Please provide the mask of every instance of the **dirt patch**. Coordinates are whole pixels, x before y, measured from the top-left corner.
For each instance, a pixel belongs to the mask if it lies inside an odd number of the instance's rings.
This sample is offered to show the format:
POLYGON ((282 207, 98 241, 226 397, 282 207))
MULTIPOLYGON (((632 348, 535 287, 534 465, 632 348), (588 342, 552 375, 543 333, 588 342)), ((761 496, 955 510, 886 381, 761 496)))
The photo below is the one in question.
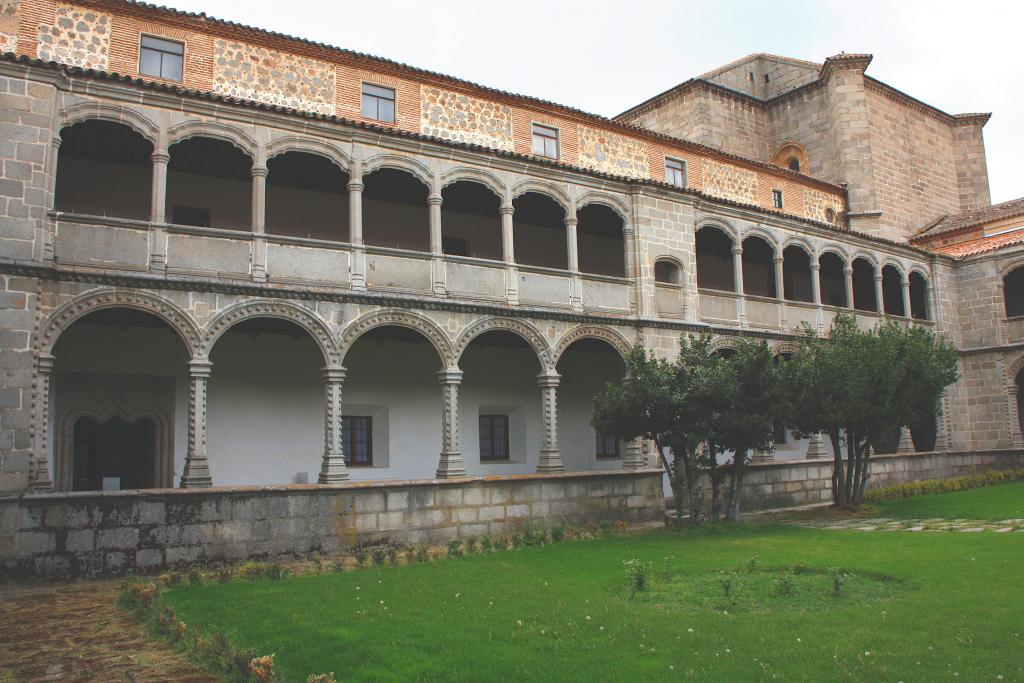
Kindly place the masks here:
POLYGON ((54 681, 155 682, 205 683, 217 680, 201 671, 183 655, 149 636, 146 630, 127 613, 115 607, 120 583, 114 580, 26 586, 0 586, 0 682, 54 681))

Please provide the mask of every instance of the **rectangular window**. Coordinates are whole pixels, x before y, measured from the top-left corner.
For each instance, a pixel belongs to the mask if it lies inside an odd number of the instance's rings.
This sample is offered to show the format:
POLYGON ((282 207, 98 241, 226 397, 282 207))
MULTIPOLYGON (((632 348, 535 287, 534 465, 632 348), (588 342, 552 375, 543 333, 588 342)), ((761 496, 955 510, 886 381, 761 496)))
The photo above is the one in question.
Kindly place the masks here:
POLYGON ((783 209, 783 195, 782 190, 772 190, 772 199, 773 207, 777 209, 783 209))
POLYGON ((479 424, 480 461, 505 461, 510 460, 509 449, 508 415, 479 415, 479 424))
POLYGON ((140 74, 154 76, 170 80, 181 81, 183 76, 183 65, 184 43, 150 36, 141 35, 139 70, 140 74))
POLYGON ((386 122, 395 122, 395 89, 362 83, 362 116, 368 118, 386 122))
POLYGON ((371 467, 373 463, 372 452, 372 416, 352 416, 344 415, 342 419, 342 442, 346 464, 351 467, 356 466, 371 467))
POLYGON ((533 154, 553 159, 559 159, 559 132, 557 128, 535 123, 532 126, 532 148, 533 154))
POLYGON ((596 457, 600 459, 607 458, 619 458, 619 443, 618 438, 606 436, 598 432, 596 435, 596 457))
POLYGON ((683 189, 687 186, 686 169, 686 165, 685 161, 666 157, 665 162, 665 174, 667 183, 683 189))

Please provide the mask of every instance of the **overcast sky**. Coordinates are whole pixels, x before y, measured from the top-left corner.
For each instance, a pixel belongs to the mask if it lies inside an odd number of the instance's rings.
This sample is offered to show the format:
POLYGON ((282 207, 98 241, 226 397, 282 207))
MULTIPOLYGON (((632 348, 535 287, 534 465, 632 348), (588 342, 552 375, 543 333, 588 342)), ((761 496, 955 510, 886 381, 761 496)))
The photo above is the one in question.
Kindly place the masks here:
POLYGON ((373 0, 369 2, 295 0, 165 0, 171 6, 372 54, 510 91, 542 98, 610 117, 682 81, 750 53, 766 52, 818 62, 838 52, 865 52, 875 55, 868 74, 947 112, 994 112, 984 132, 993 204, 1024 195, 1024 2, 923 0, 778 0, 771 2, 730 0, 613 2, 606 0, 493 2, 442 0, 373 0))

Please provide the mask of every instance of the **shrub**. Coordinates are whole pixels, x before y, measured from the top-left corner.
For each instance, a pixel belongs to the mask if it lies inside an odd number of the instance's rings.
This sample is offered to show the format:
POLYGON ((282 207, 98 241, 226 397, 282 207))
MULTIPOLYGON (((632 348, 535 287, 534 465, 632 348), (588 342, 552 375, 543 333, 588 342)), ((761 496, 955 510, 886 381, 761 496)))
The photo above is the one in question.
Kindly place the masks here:
POLYGON ((510 541, 511 539, 511 546, 514 548, 519 548, 523 546, 525 542, 525 538, 523 534, 519 533, 511 534, 510 541))
POLYGON ((450 539, 446 545, 446 551, 449 558, 461 557, 463 554, 463 549, 461 539, 450 539))
POLYGON ((552 527, 550 532, 552 543, 561 543, 565 538, 566 526, 560 524, 552 527))
POLYGON ((367 549, 361 546, 357 546, 354 550, 354 555, 356 562, 358 566, 365 566, 369 559, 369 553, 367 549))
POLYGON ((275 654, 265 656, 252 658, 249 665, 250 671, 254 679, 258 681, 271 681, 273 676, 274 659, 275 654))
POLYGON ((374 548, 371 554, 373 563, 373 564, 378 565, 382 565, 386 563, 387 557, 387 548, 383 547, 374 548))
POLYGON ((626 577, 633 592, 644 591, 648 584, 649 576, 650 563, 645 563, 637 559, 631 559, 623 562, 626 568, 626 577))
POLYGON ((421 562, 426 562, 430 560, 429 549, 427 545, 420 543, 415 548, 414 554, 417 560, 421 562))
POLYGON ((991 470, 980 474, 946 479, 933 479, 905 482, 897 485, 867 490, 864 495, 864 502, 883 502, 921 495, 944 493, 966 490, 1009 481, 1024 480, 1024 468, 1011 470, 991 470))
POLYGON ((495 549, 494 542, 490 536, 483 536, 480 541, 480 547, 482 552, 486 553, 490 553, 495 549))
POLYGON ((477 552, 478 544, 477 539, 471 537, 464 540, 464 546, 466 554, 474 554, 477 552))
POLYGON ((533 546, 544 545, 547 540, 547 531, 538 526, 532 525, 527 525, 524 530, 524 541, 526 546, 533 546))
POLYGON ((399 549, 397 545, 391 544, 387 548, 387 554, 388 562, 393 565, 398 565, 398 555, 399 549))

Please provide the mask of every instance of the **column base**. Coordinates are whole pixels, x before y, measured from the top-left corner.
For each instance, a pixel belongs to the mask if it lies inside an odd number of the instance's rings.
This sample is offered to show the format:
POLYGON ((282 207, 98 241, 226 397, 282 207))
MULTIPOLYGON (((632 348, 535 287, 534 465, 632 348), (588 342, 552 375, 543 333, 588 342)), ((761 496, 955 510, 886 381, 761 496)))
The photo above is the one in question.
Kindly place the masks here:
POLYGON ((185 470, 181 478, 180 483, 180 488, 208 488, 212 486, 212 478, 209 471, 207 460, 205 455, 191 455, 186 458, 185 470))
POLYGON ((897 448, 897 453, 914 453, 916 450, 913 444, 912 436, 908 427, 901 427, 897 448))
POLYGON ((774 455, 771 453, 767 453, 759 451, 754 451, 751 456, 751 463, 768 463, 774 461, 774 455))
POLYGON ((460 452, 452 452, 450 453, 442 453, 436 474, 436 478, 441 479, 461 478, 467 476, 460 452))
POLYGON ((626 446, 626 454, 622 466, 623 470, 632 471, 645 469, 644 455, 642 446, 640 442, 635 440, 626 446))
POLYGON ((553 473, 565 471, 564 466, 561 459, 559 450, 541 450, 537 470, 538 473, 553 473))
POLYGON ((805 455, 805 459, 824 459, 827 455, 824 446, 823 437, 819 434, 810 437, 808 449, 805 455))
POLYGON ((337 484, 346 482, 350 477, 344 462, 343 456, 339 454, 331 454, 324 456, 320 473, 318 477, 318 484, 337 484))

